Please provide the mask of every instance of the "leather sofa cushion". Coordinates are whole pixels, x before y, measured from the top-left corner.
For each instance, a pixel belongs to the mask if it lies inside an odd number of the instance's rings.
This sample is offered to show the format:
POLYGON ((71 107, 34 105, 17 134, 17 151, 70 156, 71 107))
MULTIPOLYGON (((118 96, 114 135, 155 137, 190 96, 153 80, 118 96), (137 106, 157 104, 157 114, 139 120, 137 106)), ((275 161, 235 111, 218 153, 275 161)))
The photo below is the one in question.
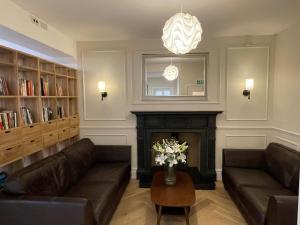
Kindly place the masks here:
POLYGON ((281 188, 282 186, 271 176, 267 173, 262 170, 255 169, 237 168, 226 167, 224 168, 223 169, 223 175, 227 182, 229 182, 231 186, 235 190, 239 187, 243 185, 260 187, 281 188))
POLYGON ((276 195, 288 195, 292 196, 295 195, 293 192, 287 189, 281 188, 260 187, 244 186, 240 186, 238 189, 237 193, 239 197, 241 202, 244 204, 248 212, 254 219, 257 225, 264 225, 266 217, 265 217, 267 210, 269 200, 271 196, 276 195))
POLYGON ((86 182, 88 181, 81 180, 78 184, 71 188, 65 195, 67 197, 77 197, 89 199, 92 204, 94 210, 95 218, 97 222, 97 224, 103 224, 105 219, 108 214, 109 216, 110 206, 110 202, 113 201, 113 200, 115 196, 118 191, 117 183, 113 181, 99 181, 101 182, 94 181, 86 182))
POLYGON ((5 191, 10 193, 17 194, 43 195, 52 196, 62 195, 69 187, 70 183, 69 179, 71 174, 68 165, 66 157, 60 153, 55 154, 55 155, 48 157, 22 169, 15 173, 9 176, 4 186, 5 191))
POLYGON ((299 173, 300 165, 300 153, 294 150, 282 145, 275 143, 270 143, 265 152, 265 159, 267 166, 267 171, 285 187, 287 188, 291 188, 293 184, 292 185, 292 180, 296 173, 299 173))
POLYGON ((91 168, 90 169, 86 175, 81 178, 80 182, 83 183, 91 182, 96 181, 111 181, 116 183, 119 185, 122 183, 123 179, 127 177, 126 174, 130 173, 130 164, 125 162, 119 162, 115 163, 111 162, 112 163, 97 163, 91 168))
POLYGON ((94 149, 94 144, 89 139, 85 138, 69 146, 60 152, 65 155, 68 160, 68 161, 72 174, 70 178, 72 184, 76 183, 79 179, 81 177, 85 174, 86 174, 90 167, 94 164, 95 160, 93 149, 94 149))

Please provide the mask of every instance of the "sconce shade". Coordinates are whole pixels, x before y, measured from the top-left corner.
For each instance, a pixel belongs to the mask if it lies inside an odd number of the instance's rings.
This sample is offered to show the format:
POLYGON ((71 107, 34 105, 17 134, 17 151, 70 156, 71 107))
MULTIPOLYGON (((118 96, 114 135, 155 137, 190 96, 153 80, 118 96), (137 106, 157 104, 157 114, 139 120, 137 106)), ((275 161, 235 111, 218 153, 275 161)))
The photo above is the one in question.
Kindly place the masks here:
POLYGON ((245 89, 249 91, 252 90, 253 90, 254 84, 254 79, 250 78, 248 79, 246 79, 245 85, 245 89))
POLYGON ((98 89, 100 93, 105 92, 106 92, 106 85, 105 81, 99 81, 98 84, 98 89))

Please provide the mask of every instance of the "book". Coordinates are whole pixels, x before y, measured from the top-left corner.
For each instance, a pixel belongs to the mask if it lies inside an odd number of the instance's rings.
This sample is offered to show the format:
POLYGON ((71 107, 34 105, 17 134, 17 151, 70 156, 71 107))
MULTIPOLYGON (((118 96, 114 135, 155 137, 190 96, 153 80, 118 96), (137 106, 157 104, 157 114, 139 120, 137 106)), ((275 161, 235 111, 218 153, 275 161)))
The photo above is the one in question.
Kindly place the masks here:
POLYGON ((56 84, 57 92, 57 96, 63 96, 63 90, 61 85, 60 84, 56 84))
POLYGON ((24 125, 28 126, 29 125, 33 124, 33 117, 31 111, 26 107, 21 107, 21 115, 24 125))
POLYGON ((41 96, 49 96, 49 82, 44 80, 44 78, 40 78, 41 88, 41 96))
POLYGON ((35 88, 34 82, 31 80, 27 80, 22 78, 21 80, 20 78, 20 92, 21 96, 34 96, 35 88))
POLYGON ((65 116, 64 112, 64 108, 61 106, 57 106, 57 115, 59 118, 63 118, 65 116))
POLYGON ((44 122, 50 121, 50 120, 54 119, 53 112, 51 108, 49 107, 43 107, 42 112, 42 117, 44 118, 42 118, 44 122))
POLYGON ((8 83, 5 77, 0 77, 0 94, 1 96, 5 95, 9 95, 8 87, 8 83))
POLYGON ((1 130, 5 130, 18 127, 17 126, 17 113, 13 111, 7 110, 8 111, 4 111, 0 112, 0 128, 1 130))

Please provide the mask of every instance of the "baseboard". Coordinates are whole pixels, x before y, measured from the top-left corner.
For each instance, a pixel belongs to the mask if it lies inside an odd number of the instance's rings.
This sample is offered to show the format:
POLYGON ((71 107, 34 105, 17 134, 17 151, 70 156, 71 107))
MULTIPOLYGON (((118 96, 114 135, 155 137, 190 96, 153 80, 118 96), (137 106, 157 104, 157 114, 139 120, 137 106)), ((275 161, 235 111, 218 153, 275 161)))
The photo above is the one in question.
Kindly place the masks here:
POLYGON ((216 169, 217 179, 218 181, 222 181, 222 169, 216 169))
POLYGON ((136 179, 137 178, 136 171, 137 173, 137 168, 131 168, 131 179, 136 179))

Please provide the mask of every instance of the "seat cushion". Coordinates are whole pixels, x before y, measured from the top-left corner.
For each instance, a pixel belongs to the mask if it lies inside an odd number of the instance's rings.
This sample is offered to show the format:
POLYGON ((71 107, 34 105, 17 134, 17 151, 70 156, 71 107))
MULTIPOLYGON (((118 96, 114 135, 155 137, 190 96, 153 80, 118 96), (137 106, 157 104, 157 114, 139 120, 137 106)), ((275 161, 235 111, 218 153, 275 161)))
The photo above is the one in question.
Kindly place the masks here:
POLYGON ((292 188, 294 182, 293 179, 298 172, 299 174, 300 164, 300 153, 294 150, 282 145, 276 143, 273 143, 269 144, 265 152, 265 159, 267 166, 267 171, 285 187, 288 188, 292 188))
POLYGON ((95 182, 102 181, 100 182, 110 181, 114 182, 119 185, 121 184, 124 179, 130 172, 130 164, 125 162, 120 162, 114 163, 110 162, 112 163, 97 163, 88 171, 86 175, 83 176, 80 181, 82 183, 95 182))
POLYGON ((246 186, 240 186, 237 191, 237 194, 240 199, 240 200, 247 210, 249 215, 257 222, 255 223, 259 225, 263 225, 265 224, 265 220, 269 199, 270 197, 274 195, 291 195, 291 196, 295 195, 293 192, 287 189, 281 188, 260 187, 246 186))
POLYGON ((66 157, 60 153, 55 154, 55 155, 48 157, 33 164, 20 170, 13 174, 9 176, 4 186, 5 191, 15 194, 45 195, 50 196, 56 196, 61 195, 69 188, 70 184, 70 179, 71 173, 66 157))
POLYGON ((110 212, 110 202, 113 202, 116 194, 118 192, 117 183, 113 181, 99 181, 89 182, 81 180, 80 180, 77 185, 76 185, 69 190, 65 195, 67 197, 74 197, 87 198, 92 204, 94 211, 96 221, 97 219, 97 224, 102 224, 103 221, 110 212))
POLYGON ((278 188, 282 188, 281 184, 278 182, 271 176, 267 173, 262 170, 254 169, 237 168, 225 167, 223 170, 224 182, 229 182, 230 186, 235 190, 239 187, 243 185, 249 186, 260 187, 278 188))
POLYGON ((76 183, 84 174, 86 174, 90 167, 95 163, 94 151, 94 144, 92 143, 90 139, 85 138, 78 141, 61 151, 61 153, 65 155, 68 160, 72 173, 71 180, 72 184, 76 183))

